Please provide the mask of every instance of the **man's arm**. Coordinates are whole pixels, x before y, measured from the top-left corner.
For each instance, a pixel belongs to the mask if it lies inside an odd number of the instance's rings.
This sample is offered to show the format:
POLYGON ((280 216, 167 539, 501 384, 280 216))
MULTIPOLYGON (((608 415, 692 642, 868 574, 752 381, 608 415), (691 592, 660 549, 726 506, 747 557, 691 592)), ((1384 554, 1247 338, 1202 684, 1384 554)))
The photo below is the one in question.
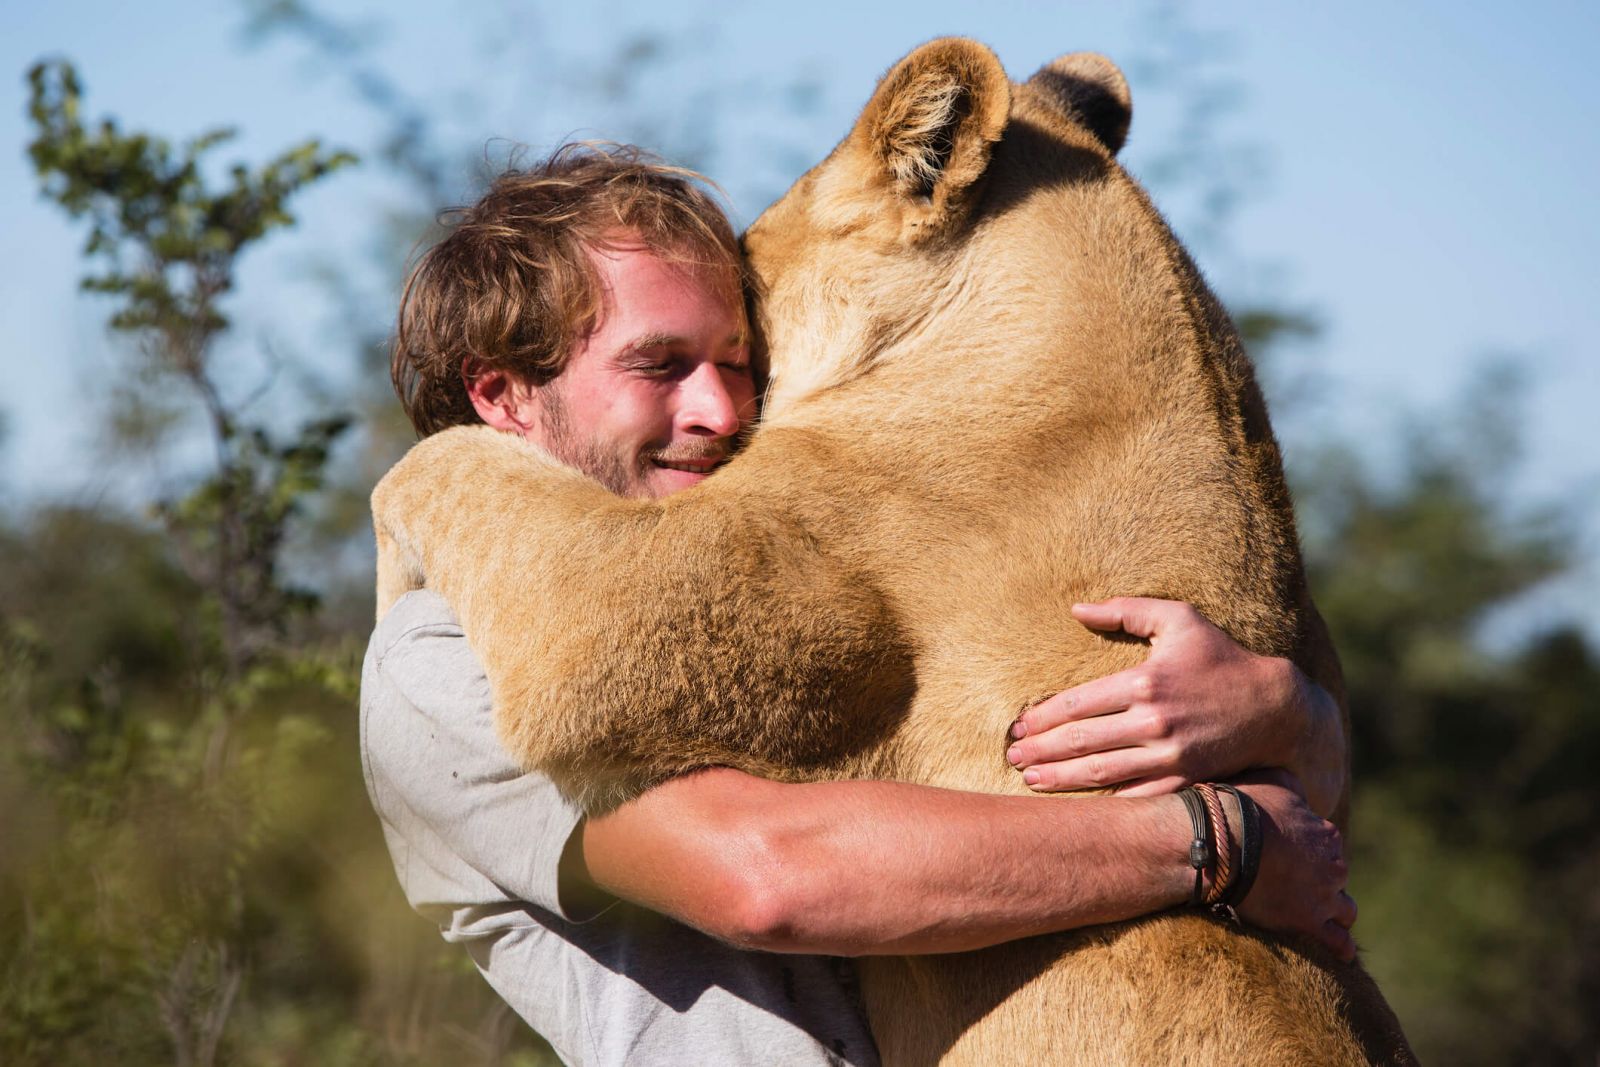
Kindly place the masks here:
MULTIPOLYGON (((999 797, 877 781, 781 784, 718 768, 667 782, 603 818, 584 824, 539 776, 521 776, 495 737, 487 682, 462 633, 436 595, 412 593, 379 625, 363 676, 363 753, 375 805, 395 823, 390 842, 413 904, 446 906, 473 898, 481 880, 573 922, 594 914, 596 901, 572 899, 587 881, 731 942, 777 950, 861 953, 960 950, 1020 936, 1141 914, 1182 902, 1193 877, 1185 861, 1189 828, 1178 799, 999 797), (422 877, 434 871, 455 873, 442 881, 422 877)), ((1267 837, 1261 875, 1242 911, 1262 926, 1311 934, 1348 954, 1350 913, 1336 833, 1286 790, 1247 786, 1263 807, 1267 837)))
POLYGON ((1337 809, 1348 788, 1347 742, 1337 702, 1288 660, 1254 655, 1233 641, 1188 604, 1144 598, 1119 598, 1073 607, 1074 617, 1095 630, 1127 632, 1150 640, 1152 654, 1139 666, 1071 688, 1026 710, 1016 723, 1008 756, 1032 789, 1052 791, 1118 786, 1122 796, 1146 796, 1170 792, 1197 781, 1224 780, 1251 769, 1282 766, 1298 778, 1314 811, 1330 817, 1337 809))
MULTIPOLYGON (((972 794, 880 780, 783 785, 722 767, 671 781, 581 828, 569 866, 606 890, 746 948, 851 955, 964 951, 1031 935, 1135 917, 1186 902, 1194 878, 1187 861, 1190 824, 1178 797, 1060 799, 972 794)), ((1337 831, 1281 786, 1245 786, 1262 806, 1267 837, 1261 877, 1243 909, 1247 918, 1282 931, 1309 934, 1346 959, 1355 952, 1348 929, 1354 918, 1337 831)))

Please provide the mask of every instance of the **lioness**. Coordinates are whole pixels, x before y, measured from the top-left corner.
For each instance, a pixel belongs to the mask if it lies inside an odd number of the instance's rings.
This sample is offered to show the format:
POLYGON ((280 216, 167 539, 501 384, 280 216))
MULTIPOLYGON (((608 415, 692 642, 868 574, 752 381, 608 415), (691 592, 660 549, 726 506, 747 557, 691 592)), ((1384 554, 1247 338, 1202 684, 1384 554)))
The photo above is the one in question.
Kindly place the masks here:
MULTIPOLYGON (((380 610, 423 580, 449 598, 489 673, 507 746, 598 810, 683 770, 722 763, 778 778, 876 775, 999 792, 1018 788, 1001 755, 1007 724, 1030 700, 1135 662, 1139 649, 1096 638, 1067 620, 1066 605, 1129 590, 1192 601, 1253 651, 1290 656, 1332 690, 1338 668, 1308 600, 1278 454, 1254 380, 1228 319, 1142 193, 1114 162, 1130 117, 1126 83, 1102 57, 1068 55, 1016 86, 982 45, 948 39, 919 48, 888 73, 849 137, 752 226, 746 238, 771 365, 764 424, 746 451, 706 484, 661 501, 622 501, 515 440, 484 431, 446 431, 419 445, 375 491, 380 610)), ((1397 1022, 1359 968, 1195 915, 1173 915, 954 956, 865 961, 862 977, 876 1036, 886 1063, 1107 1062, 1409 1062, 1397 1022)))

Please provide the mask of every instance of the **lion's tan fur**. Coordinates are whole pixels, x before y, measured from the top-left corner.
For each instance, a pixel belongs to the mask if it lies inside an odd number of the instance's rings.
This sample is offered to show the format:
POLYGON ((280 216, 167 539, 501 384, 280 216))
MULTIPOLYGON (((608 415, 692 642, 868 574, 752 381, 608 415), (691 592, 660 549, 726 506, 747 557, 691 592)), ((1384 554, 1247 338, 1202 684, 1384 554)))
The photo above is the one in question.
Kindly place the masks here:
MULTIPOLYGON (((380 550, 379 612, 420 578, 449 598, 489 673, 507 747, 597 811, 684 769, 722 763, 785 779, 869 774, 998 793, 1022 788, 1001 757, 1005 727, 1023 704, 1137 661, 1142 648, 1093 636, 1066 615, 1073 601, 1133 593, 1188 599, 1253 651, 1291 656, 1337 691, 1337 666, 1307 596, 1280 459, 1252 373, 1229 321, 1145 196, 1113 159, 1127 128, 1127 84, 1103 57, 1065 56, 1024 84, 1011 84, 987 48, 947 39, 916 50, 887 75, 850 136, 754 224, 746 237, 772 369, 763 425, 747 450, 708 483, 662 501, 619 500, 518 440, 483 429, 450 431, 419 444, 373 495, 380 550)), ((1170 915, 958 955, 865 961, 864 988, 885 1063, 1409 1063, 1397 1022, 1359 967, 1190 915, 1170 915)))

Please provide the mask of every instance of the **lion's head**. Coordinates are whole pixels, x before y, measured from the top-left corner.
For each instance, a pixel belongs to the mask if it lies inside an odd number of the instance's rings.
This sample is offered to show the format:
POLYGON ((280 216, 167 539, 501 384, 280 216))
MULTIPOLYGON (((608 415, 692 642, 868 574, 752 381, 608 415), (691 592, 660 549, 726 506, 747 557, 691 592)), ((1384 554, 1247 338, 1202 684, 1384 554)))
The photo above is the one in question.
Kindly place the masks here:
MULTIPOLYGON (((989 314, 1015 304, 1014 296, 1033 288, 1044 295, 1037 258, 1064 249, 1062 219, 1028 220, 1030 212, 1061 210, 1057 202, 1022 203, 1045 189, 1122 174, 1112 159, 1125 139, 1132 110, 1127 85, 1116 65, 1096 53, 1073 53, 1051 62, 1023 84, 1012 83, 991 50, 969 39, 936 39, 909 54, 885 75, 848 137, 751 225, 744 239, 756 286, 759 324, 773 358, 767 409, 777 416, 794 400, 851 378, 877 361, 955 325, 955 315, 992 334, 1015 326, 989 314)), ((1149 211, 1130 181, 1118 190, 1138 216, 1149 211)), ((1035 333, 1050 328, 1035 318, 1035 333)))

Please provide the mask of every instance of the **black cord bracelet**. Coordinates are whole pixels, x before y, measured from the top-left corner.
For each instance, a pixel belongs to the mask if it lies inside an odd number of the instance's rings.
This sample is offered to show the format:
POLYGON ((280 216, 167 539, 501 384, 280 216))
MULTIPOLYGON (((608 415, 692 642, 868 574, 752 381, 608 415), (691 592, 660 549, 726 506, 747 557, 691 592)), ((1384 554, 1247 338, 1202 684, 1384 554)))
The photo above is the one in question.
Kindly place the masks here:
POLYGON ((1231 785, 1221 783, 1215 788, 1233 795, 1240 807, 1241 825, 1240 862, 1234 879, 1220 903, 1230 909, 1236 909, 1250 892, 1259 870, 1263 840, 1261 828, 1259 807, 1250 797, 1231 785))
POLYGON ((1203 873, 1214 861, 1210 817, 1203 800, 1192 786, 1181 790, 1179 794, 1190 816, 1193 832, 1188 855, 1188 863, 1195 871, 1195 880, 1190 902, 1191 906, 1200 907, 1204 904, 1203 873))

